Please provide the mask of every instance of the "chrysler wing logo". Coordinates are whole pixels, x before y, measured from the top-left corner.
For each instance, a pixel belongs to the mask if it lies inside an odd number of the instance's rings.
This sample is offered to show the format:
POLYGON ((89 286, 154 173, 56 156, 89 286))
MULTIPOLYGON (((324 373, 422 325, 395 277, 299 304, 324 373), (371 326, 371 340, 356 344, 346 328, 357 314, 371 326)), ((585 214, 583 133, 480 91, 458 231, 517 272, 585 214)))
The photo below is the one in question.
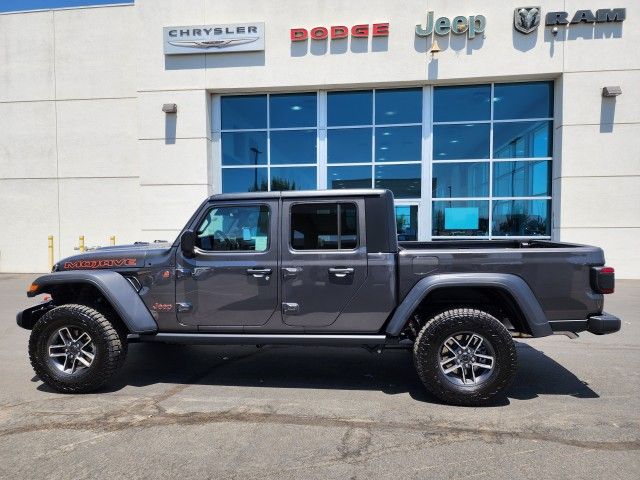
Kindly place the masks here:
POLYGON ((539 26, 541 15, 541 7, 522 7, 514 9, 514 28, 524 34, 528 34, 534 31, 539 26))
POLYGON ((202 49, 208 49, 213 48, 220 49, 250 43, 257 41, 260 37, 247 37, 245 38, 224 39, 214 40, 202 40, 168 41, 169 44, 179 47, 186 47, 202 49))

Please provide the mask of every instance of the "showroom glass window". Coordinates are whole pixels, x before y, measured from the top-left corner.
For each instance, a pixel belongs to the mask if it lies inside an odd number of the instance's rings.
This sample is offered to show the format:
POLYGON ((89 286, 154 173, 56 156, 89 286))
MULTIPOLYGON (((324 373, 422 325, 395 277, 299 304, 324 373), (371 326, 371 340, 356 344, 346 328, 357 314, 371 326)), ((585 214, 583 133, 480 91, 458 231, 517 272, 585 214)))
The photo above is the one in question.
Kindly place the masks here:
POLYGON ((392 190, 397 203, 396 214, 398 235, 404 240, 417 240, 417 208, 422 196, 421 166, 423 161, 422 136, 423 88, 406 88, 402 89, 384 89, 353 91, 336 91, 327 93, 327 189, 354 188, 386 188, 392 190))
POLYGON ((246 95, 219 96, 220 116, 213 121, 220 136, 220 157, 223 192, 307 189, 386 188, 393 191, 396 202, 396 226, 400 240, 437 239, 459 236, 472 238, 517 237, 550 237, 551 224, 551 172, 553 121, 553 82, 521 82, 472 85, 437 86, 246 95))
POLYGON ((553 82, 528 82, 434 87, 433 107, 432 198, 432 238, 455 236, 482 237, 513 237, 550 236, 552 135, 553 129, 553 82))
POLYGON ((317 93, 294 93, 230 96, 221 96, 221 143, 222 189, 223 193, 234 192, 246 192, 276 190, 302 190, 318 188, 317 181, 317 93))

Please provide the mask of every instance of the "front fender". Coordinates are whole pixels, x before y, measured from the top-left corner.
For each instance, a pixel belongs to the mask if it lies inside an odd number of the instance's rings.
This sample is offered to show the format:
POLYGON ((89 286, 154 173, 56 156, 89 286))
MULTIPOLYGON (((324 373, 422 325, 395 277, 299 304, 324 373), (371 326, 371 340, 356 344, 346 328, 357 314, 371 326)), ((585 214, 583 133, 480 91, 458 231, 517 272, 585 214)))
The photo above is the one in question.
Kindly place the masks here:
POLYGON ((92 270, 90 271, 70 271, 54 272, 37 278, 28 292, 29 297, 44 293, 50 293, 57 286, 68 284, 89 284, 98 289, 128 328, 131 333, 156 333, 158 329, 157 323, 138 294, 124 277, 117 272, 104 270, 92 270))
POLYGON ((501 289, 509 293, 519 307, 534 337, 548 336, 553 333, 546 316, 534 294, 526 282, 520 277, 510 274, 486 273, 454 273, 434 275, 421 279, 410 291, 395 311, 386 329, 387 335, 398 336, 406 324, 412 314, 427 295, 438 288, 453 287, 491 287, 501 289))

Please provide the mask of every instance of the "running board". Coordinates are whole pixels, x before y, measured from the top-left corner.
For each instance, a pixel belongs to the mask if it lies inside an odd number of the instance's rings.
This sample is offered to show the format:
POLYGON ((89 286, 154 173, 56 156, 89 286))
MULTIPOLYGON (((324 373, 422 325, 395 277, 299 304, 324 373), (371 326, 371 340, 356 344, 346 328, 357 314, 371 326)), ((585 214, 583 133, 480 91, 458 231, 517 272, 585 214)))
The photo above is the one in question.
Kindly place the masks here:
POLYGON ((271 344, 302 345, 343 346, 382 345, 389 343, 396 343, 396 339, 388 338, 384 335, 324 335, 302 334, 229 334, 221 333, 217 334, 191 333, 159 333, 154 335, 144 334, 139 335, 139 342, 154 342, 203 345, 267 345, 271 344))

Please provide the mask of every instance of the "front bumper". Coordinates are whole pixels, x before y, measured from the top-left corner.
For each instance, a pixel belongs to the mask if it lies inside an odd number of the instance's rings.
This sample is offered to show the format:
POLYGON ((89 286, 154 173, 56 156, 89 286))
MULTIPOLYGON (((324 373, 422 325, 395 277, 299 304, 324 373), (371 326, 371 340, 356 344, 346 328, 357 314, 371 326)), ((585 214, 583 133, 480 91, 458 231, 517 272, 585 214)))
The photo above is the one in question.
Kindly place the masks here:
POLYGON ((603 312, 602 314, 590 316, 589 318, 582 320, 573 320, 551 321, 549 323, 554 333, 565 332, 574 332, 574 333, 586 331, 598 335, 614 333, 621 329, 621 319, 613 315, 603 312))
POLYGON ((16 321, 17 325, 24 329, 31 330, 39 318, 43 316, 46 312, 54 307, 52 300, 26 309, 17 313, 16 317, 16 321))

